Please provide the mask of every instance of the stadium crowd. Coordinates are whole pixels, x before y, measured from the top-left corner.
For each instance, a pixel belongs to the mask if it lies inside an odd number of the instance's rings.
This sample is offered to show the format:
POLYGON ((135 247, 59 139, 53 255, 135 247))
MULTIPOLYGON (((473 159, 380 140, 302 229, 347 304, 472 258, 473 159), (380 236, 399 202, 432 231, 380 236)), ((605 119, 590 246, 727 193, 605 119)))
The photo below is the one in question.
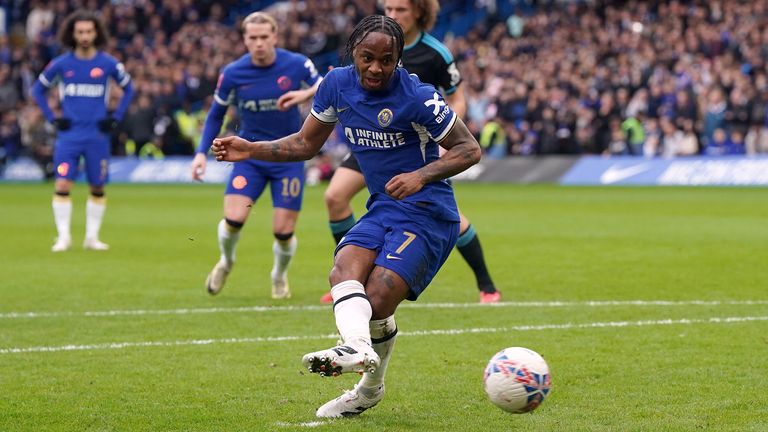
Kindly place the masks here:
MULTIPOLYGON (((466 35, 447 34, 445 41, 458 61, 468 99, 467 125, 479 138, 489 157, 548 154, 589 154, 661 156, 747 154, 768 152, 768 3, 764 1, 541 1, 521 14, 500 14, 494 1, 469 2, 487 12, 466 35)), ((48 61, 60 52, 55 33, 66 14, 77 7, 99 9, 113 37, 106 51, 123 61, 134 81, 137 95, 113 140, 113 154, 146 157, 193 153, 221 66, 244 53, 237 22, 254 8, 266 3, 281 25, 280 46, 309 55, 321 68, 339 62, 339 52, 351 30, 361 17, 377 12, 376 2, 361 0, 291 0, 277 3, 200 0, 34 0, 27 2, 0 0, 0 154, 3 159, 25 154, 49 165, 55 129, 47 125, 28 92, 48 61)), ((230 118, 228 128, 236 127, 236 119, 230 118)))

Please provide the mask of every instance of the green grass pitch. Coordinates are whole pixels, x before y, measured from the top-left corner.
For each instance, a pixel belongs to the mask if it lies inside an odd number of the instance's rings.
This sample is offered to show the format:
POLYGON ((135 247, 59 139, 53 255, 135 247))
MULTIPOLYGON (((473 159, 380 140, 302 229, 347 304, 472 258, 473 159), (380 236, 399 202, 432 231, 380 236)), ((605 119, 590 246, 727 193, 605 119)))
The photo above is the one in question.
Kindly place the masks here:
MULTIPOLYGON (((267 195, 256 205, 239 244, 238 263, 220 296, 210 297, 203 289, 204 278, 218 257, 214 230, 222 212, 222 185, 110 185, 102 239, 113 247, 107 252, 82 251, 86 187, 80 184, 73 192, 73 250, 58 255, 49 252, 55 235, 50 205, 52 185, 0 185, 0 431, 254 430, 389 431, 487 431, 514 430, 557 431, 768 431, 768 190, 744 188, 606 188, 462 184, 456 186, 459 205, 476 225, 491 272, 506 302, 494 307, 480 307, 472 273, 457 252, 453 254, 418 303, 403 304, 395 317, 401 332, 387 377, 387 395, 381 403, 358 418, 327 421, 314 418, 315 408, 354 385, 357 375, 322 379, 301 370, 301 354, 335 344, 332 309, 317 302, 327 288, 333 246, 322 201, 323 186, 307 188, 298 229, 299 248, 289 273, 293 298, 279 302, 270 299, 271 207, 267 195), (482 388, 482 370, 492 354, 507 346, 525 346, 546 357, 554 379, 551 395, 537 411, 524 415, 507 414, 489 404, 482 388)), ((363 211, 363 197, 355 202, 358 215, 363 211)))

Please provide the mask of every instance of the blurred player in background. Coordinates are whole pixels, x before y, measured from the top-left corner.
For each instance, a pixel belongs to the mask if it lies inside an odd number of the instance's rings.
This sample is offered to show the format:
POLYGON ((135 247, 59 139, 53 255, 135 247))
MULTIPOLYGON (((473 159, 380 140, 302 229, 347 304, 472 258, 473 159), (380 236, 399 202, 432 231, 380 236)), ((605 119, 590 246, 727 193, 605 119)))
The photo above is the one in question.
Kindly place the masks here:
MULTIPOLYGON (((206 155, 221 127, 228 105, 236 107, 240 121, 239 136, 249 140, 266 140, 275 139, 298 131, 302 121, 297 105, 312 98, 321 79, 313 63, 305 56, 276 47, 278 27, 275 19, 266 13, 254 12, 242 21, 243 40, 249 52, 226 66, 221 73, 212 105, 206 119, 201 140, 191 166, 193 180, 202 181, 206 167, 206 155)), ((294 231, 301 206, 304 184, 304 162, 285 164, 248 160, 235 164, 225 192, 224 203, 224 218, 218 223, 218 242, 221 256, 206 279, 206 288, 212 296, 220 292, 234 264, 236 247, 241 231, 254 203, 269 184, 273 201, 274 264, 271 273, 272 297, 277 299, 290 298, 287 270, 298 244, 294 231)))
MULTIPOLYGON (((426 33, 435 23, 439 9, 438 0, 384 0, 385 14, 399 23, 405 35, 405 46, 402 61, 407 72, 416 74, 422 82, 431 84, 442 92, 452 109, 461 118, 465 115, 467 105, 463 91, 460 87, 461 79, 459 71, 449 50, 435 38, 426 33)), ((365 187, 365 181, 354 154, 350 153, 334 174, 324 196, 328 211, 330 228, 337 244, 355 224, 355 219, 350 203, 351 199, 365 187)), ((494 303, 500 301, 502 295, 496 288, 487 269, 482 248, 474 227, 460 211, 461 223, 457 248, 474 272, 479 291, 481 303, 494 303)), ((321 297, 321 303, 332 303, 332 296, 328 293, 321 297)))
POLYGON ((333 69, 321 83, 314 99, 312 111, 299 132, 271 142, 250 142, 238 137, 215 139, 214 151, 218 160, 242 160, 246 158, 274 161, 306 160, 316 154, 339 121, 351 145, 352 152, 357 156, 370 193, 367 212, 338 244, 330 277, 336 325, 344 344, 329 349, 305 354, 302 360, 310 372, 332 376, 348 372, 364 373, 361 381, 351 390, 321 406, 315 414, 319 417, 337 417, 357 415, 381 401, 384 395, 384 378, 397 334, 394 312, 403 300, 416 300, 448 257, 458 238, 460 220, 452 189, 445 179, 463 171, 479 161, 481 153, 479 145, 458 116, 446 104, 433 86, 422 83, 398 65, 403 54, 404 36, 399 24, 387 17, 372 14, 357 25, 348 39, 346 50, 355 65, 333 69), (441 158, 437 148, 441 146, 448 150, 441 158))
POLYGON ((94 250, 106 250, 110 247, 98 239, 106 206, 104 185, 108 182, 108 172, 110 153, 109 135, 118 125, 130 103, 133 93, 131 81, 122 64, 99 49, 107 43, 108 35, 103 24, 93 12, 80 10, 74 12, 67 17, 59 33, 61 45, 72 50, 52 60, 41 74, 33 87, 33 95, 47 120, 56 126, 58 132, 54 152, 55 180, 55 192, 52 205, 58 236, 52 248, 53 252, 67 251, 71 246, 71 222, 72 204, 70 193, 73 183, 79 175, 79 158, 84 157, 87 180, 90 186, 90 194, 86 206, 86 231, 83 248, 94 250), (111 78, 125 91, 116 112, 110 114, 106 106, 111 78), (48 104, 46 90, 58 84, 58 93, 61 104, 61 113, 57 116, 48 104))

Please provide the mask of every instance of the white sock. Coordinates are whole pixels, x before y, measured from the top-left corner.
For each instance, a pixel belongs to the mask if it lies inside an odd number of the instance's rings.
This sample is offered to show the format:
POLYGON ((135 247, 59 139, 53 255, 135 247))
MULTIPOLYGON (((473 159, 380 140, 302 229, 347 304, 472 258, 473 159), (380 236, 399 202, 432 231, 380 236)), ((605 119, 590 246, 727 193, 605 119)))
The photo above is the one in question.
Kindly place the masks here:
POLYGON ((106 199, 90 196, 87 201, 86 206, 86 239, 99 239, 99 233, 106 207, 106 199))
POLYGON ((374 374, 364 373, 362 378, 357 386, 363 394, 370 397, 374 395, 383 383, 388 363, 392 353, 397 335, 397 328, 393 315, 384 319, 378 320, 371 320, 369 325, 373 348, 380 358, 380 363, 374 374))
POLYGON ((355 280, 346 280, 332 287, 331 292, 334 302, 334 311, 337 328, 344 343, 358 344, 363 343, 369 346, 371 345, 371 335, 369 327, 369 322, 372 315, 372 310, 369 302, 365 294, 364 286, 359 282, 355 280))
POLYGON ((218 242, 221 254, 221 260, 225 263, 228 268, 231 268, 234 263, 236 256, 235 252, 236 246, 240 236, 240 229, 235 228, 227 224, 223 218, 218 225, 218 242))
POLYGON ((294 234, 288 241, 281 241, 275 240, 273 243, 273 253, 274 257, 273 274, 283 277, 287 270, 293 256, 294 256, 297 246, 297 239, 294 234))
POLYGON ((61 196, 55 195, 52 201, 52 207, 54 215, 54 219, 57 230, 58 239, 71 239, 70 229, 72 209, 72 199, 68 196, 61 196))

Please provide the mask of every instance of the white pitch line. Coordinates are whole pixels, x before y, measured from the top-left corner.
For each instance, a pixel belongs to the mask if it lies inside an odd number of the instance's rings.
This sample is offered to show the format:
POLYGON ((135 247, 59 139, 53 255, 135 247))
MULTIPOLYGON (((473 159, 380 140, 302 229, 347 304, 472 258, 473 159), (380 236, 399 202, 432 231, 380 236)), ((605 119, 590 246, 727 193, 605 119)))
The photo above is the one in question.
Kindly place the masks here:
POLYGON ((329 421, 312 421, 310 422, 293 423, 285 422, 276 422, 275 425, 281 427, 292 427, 290 428, 301 427, 312 428, 330 424, 332 423, 329 421))
MULTIPOLYGON (((538 307, 610 307, 631 306, 636 307, 659 306, 667 307, 672 306, 722 306, 726 305, 743 306, 768 305, 768 300, 717 301, 697 300, 668 301, 660 300, 648 301, 644 300, 629 300, 625 301, 543 301, 521 302, 502 302, 489 304, 471 303, 403 303, 398 307, 408 309, 442 309, 519 307, 523 308, 538 307)), ((261 306, 218 308, 198 308, 115 310, 77 312, 73 311, 45 312, 10 312, 0 313, 0 319, 18 319, 80 317, 103 317, 157 315, 180 315, 230 313, 244 313, 326 311, 332 310, 330 305, 297 305, 295 306, 261 306)))
MULTIPOLYGON (((502 327, 458 329, 442 329, 401 332, 397 335, 406 337, 417 336, 460 335, 467 334, 512 332, 519 331, 562 330, 598 328, 615 328, 668 325, 721 324, 768 321, 768 316, 747 316, 743 317, 714 317, 706 319, 673 319, 630 321, 529 325, 502 327)), ((0 355, 48 352, 85 351, 149 347, 170 347, 200 345, 282 342, 287 341, 337 339, 339 335, 333 334, 327 335, 301 336, 284 336, 241 338, 213 339, 174 341, 119 342, 113 343, 79 345, 45 346, 18 348, 0 348, 0 355)))

